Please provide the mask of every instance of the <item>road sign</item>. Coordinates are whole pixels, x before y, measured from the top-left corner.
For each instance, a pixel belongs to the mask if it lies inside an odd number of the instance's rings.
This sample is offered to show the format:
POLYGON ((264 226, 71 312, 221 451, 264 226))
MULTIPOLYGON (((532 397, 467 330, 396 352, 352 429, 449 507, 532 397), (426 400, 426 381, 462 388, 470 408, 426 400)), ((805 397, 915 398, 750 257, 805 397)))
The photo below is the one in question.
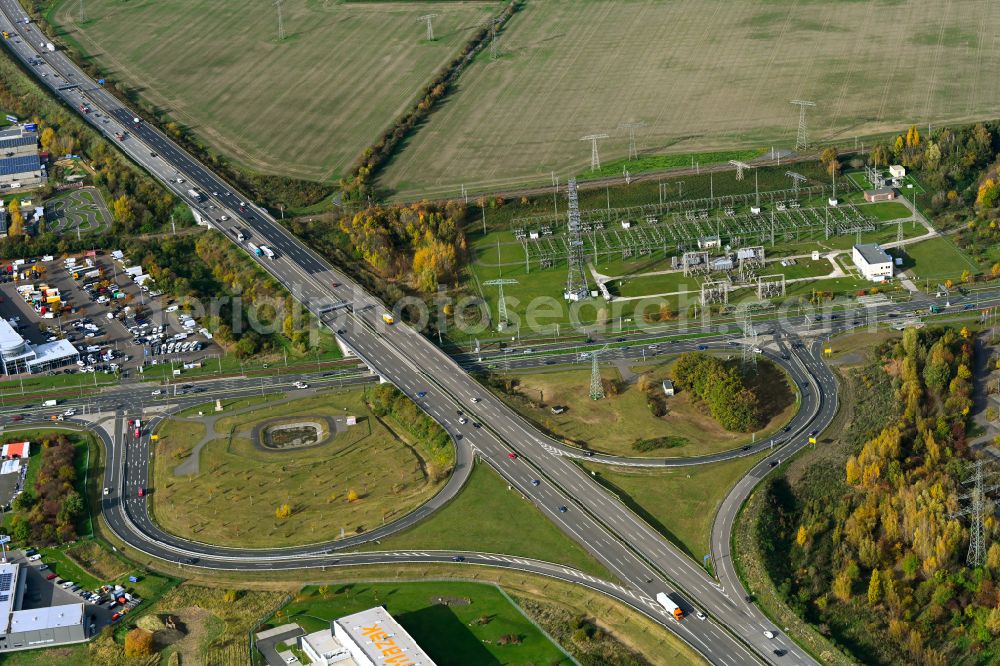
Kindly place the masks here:
POLYGON ((814 437, 810 437, 808 441, 811 444, 815 444, 817 443, 817 439, 814 437))
POLYGON ((3 544, 8 543, 11 541, 11 537, 7 535, 0 535, 0 544, 3 544))
POLYGON ((152 441, 157 441, 159 437, 155 434, 149 436, 152 441))
POLYGON ((832 348, 828 347, 824 349, 824 353, 827 354, 832 354, 832 348))

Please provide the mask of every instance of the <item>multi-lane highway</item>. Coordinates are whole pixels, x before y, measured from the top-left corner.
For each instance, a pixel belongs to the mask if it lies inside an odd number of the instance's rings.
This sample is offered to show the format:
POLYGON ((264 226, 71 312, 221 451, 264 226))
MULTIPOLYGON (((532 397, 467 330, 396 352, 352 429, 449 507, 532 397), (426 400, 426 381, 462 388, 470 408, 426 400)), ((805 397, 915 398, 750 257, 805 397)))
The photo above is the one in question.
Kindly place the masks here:
MULTIPOLYGON (((712 663, 732 665, 763 661, 775 663, 814 663, 808 654, 780 633, 772 640, 763 633, 774 628, 758 609, 744 599, 738 580, 728 575, 720 584, 583 472, 568 453, 469 377, 462 367, 415 330, 403 324, 385 325, 386 306, 302 243, 263 210, 245 198, 156 129, 143 122, 133 122, 133 114, 64 56, 39 49, 37 27, 14 23, 24 13, 14 0, 0 0, 3 27, 19 38, 6 41, 8 48, 58 96, 75 110, 82 101, 93 109, 82 116, 195 210, 198 216, 235 242, 234 224, 249 232, 254 243, 274 249, 274 259, 256 259, 376 373, 396 385, 455 437, 460 464, 466 465, 477 452, 561 530, 584 547, 617 577, 616 587, 600 588, 654 617, 697 649, 712 663), (708 621, 673 622, 652 598, 660 591, 680 592, 686 602, 709 613, 708 621), (204 195, 196 201, 186 193, 192 187, 204 195), (464 416, 481 427, 459 422, 464 416), (331 311, 336 302, 350 305, 331 311)), ((145 504, 133 491, 145 481, 144 442, 129 442, 120 413, 104 440, 109 452, 109 486, 116 489, 102 507, 109 526, 131 546, 162 559, 204 567, 252 570, 322 567, 400 560, 400 554, 347 554, 316 547, 294 551, 227 549, 187 541, 162 533, 148 517, 145 504)), ((805 428, 824 428, 836 406, 829 370, 804 347, 787 347, 792 375, 809 384, 787 444, 800 447, 805 428)), ((531 569, 539 564, 510 557, 501 561, 483 559, 478 562, 531 569)), ((757 466, 734 493, 748 492, 757 471, 783 452, 774 454, 757 466)), ((441 553, 409 556, 418 560, 451 557, 441 553)), ((734 515, 739 493, 723 508, 734 515)), ((729 559, 721 545, 716 558, 729 559)))

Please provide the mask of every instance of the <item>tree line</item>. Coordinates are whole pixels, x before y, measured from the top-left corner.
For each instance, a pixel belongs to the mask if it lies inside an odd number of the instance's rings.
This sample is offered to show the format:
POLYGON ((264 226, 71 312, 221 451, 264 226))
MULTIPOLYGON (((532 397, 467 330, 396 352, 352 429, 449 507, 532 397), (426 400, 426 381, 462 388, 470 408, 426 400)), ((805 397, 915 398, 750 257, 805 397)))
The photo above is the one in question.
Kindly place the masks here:
POLYGON ((73 442, 64 434, 52 434, 42 440, 40 446, 41 463, 32 488, 25 488, 13 503, 12 508, 14 512, 9 524, 13 538, 23 544, 49 545, 70 542, 77 538, 79 521, 87 515, 87 507, 84 499, 76 489, 77 473, 75 462, 77 450, 73 442))
POLYGON ((759 429, 765 423, 757 394, 747 384, 735 365, 702 352, 690 352, 681 355, 673 367, 673 378, 682 389, 690 391, 693 397, 707 405, 712 416, 721 426, 730 431, 749 432, 759 429))
MULTIPOLYGON (((451 91, 453 86, 464 69, 486 45, 491 37, 491 28, 483 27, 476 31, 472 38, 466 43, 461 52, 439 71, 425 88, 414 105, 395 121, 372 145, 365 149, 352 168, 349 175, 340 180, 340 187, 347 200, 363 201, 373 194, 373 183, 378 173, 391 159, 407 137, 428 117, 433 110, 451 91)), ((501 31, 507 22, 522 6, 522 0, 511 0, 493 19, 497 33, 501 31)))
POLYGON ((795 487, 782 478, 768 485, 765 494, 767 519, 758 528, 769 572, 787 602, 824 633, 854 647, 867 663, 986 664, 1000 659, 1000 595, 995 584, 1000 573, 1000 548, 995 521, 987 519, 986 541, 989 545, 985 565, 974 569, 965 565, 969 533, 955 514, 960 507, 956 498, 969 489, 960 482, 968 472, 967 426, 972 400, 973 342, 968 330, 908 328, 900 340, 885 344, 852 380, 862 401, 855 407, 855 421, 843 437, 850 450, 842 467, 831 467, 828 459, 814 464, 795 487))

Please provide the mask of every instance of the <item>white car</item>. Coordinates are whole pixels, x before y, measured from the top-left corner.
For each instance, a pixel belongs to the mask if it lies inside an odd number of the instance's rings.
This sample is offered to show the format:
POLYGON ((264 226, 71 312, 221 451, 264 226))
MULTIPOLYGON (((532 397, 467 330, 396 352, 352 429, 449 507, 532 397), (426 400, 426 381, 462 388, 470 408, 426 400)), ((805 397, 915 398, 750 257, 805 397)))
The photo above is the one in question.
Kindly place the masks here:
POLYGON ((459 419, 459 423, 465 425, 468 421, 466 417, 460 417, 459 419))
POLYGON ((75 415, 76 413, 75 409, 67 409, 63 414, 63 416, 67 417, 71 417, 75 415))
POLYGON ((167 307, 165 311, 169 313, 170 312, 174 312, 178 310, 179 306, 175 304, 167 307))
POLYGON ((295 387, 299 389, 304 389, 308 388, 308 384, 304 382, 300 381, 296 381, 294 384, 295 387))
POLYGON ((106 496, 110 494, 110 488, 106 487, 103 490, 103 494, 106 496))
POLYGON ((158 396, 162 394, 162 390, 158 389, 153 391, 152 391, 151 395, 154 396, 158 396))
POLYGON ((476 403, 480 402, 480 398, 476 397, 473 397, 471 400, 472 403, 476 403))
POLYGON ((43 556, 40 554, 34 554, 29 557, 28 560, 33 562, 36 561, 40 560, 43 556))
POLYGON ((775 635, 772 631, 768 630, 763 631, 765 637, 769 639, 774 639, 775 635))

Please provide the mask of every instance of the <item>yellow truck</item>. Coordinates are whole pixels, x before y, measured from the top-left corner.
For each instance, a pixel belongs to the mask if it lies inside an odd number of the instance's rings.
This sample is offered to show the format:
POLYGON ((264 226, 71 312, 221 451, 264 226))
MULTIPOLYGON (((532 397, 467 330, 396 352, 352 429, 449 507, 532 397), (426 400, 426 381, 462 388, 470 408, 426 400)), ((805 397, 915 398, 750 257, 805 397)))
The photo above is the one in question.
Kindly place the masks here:
POLYGON ((387 312, 382 314, 382 318, 385 323, 390 325, 394 324, 394 318, 392 314, 387 312))

